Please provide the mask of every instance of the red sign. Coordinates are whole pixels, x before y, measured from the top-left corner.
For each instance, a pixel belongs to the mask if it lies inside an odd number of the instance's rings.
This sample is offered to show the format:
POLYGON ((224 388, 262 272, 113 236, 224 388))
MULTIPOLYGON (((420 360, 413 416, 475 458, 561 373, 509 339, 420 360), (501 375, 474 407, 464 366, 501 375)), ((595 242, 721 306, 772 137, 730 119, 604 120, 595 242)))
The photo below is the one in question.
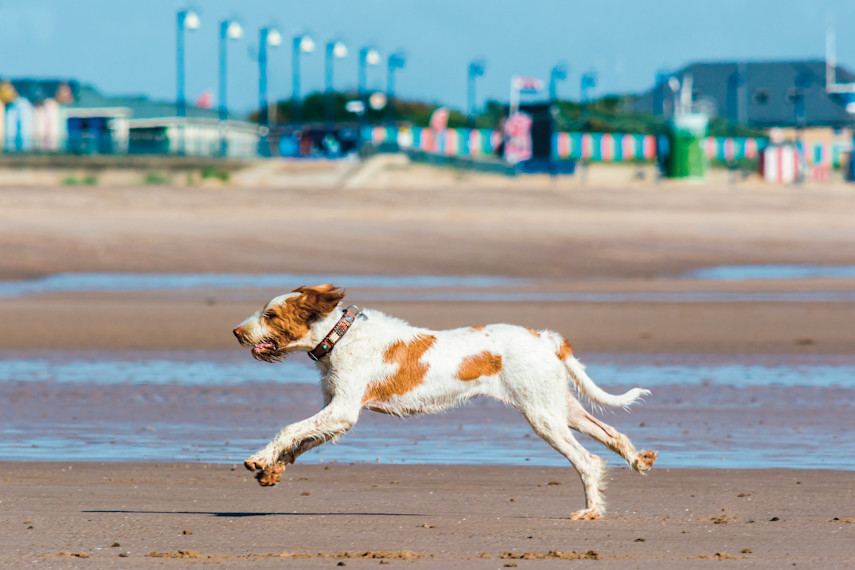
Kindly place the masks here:
POLYGON ((544 84, 542 80, 533 77, 523 76, 514 76, 512 79, 512 86, 521 93, 531 93, 529 94, 537 93, 543 90, 544 84))
POLYGON ((446 130, 449 116, 449 112, 447 108, 443 107, 438 107, 432 114, 430 118, 430 128, 435 132, 440 132, 446 130))
POLYGON ((206 90, 199 96, 196 102, 196 106, 203 109, 208 109, 212 108, 213 104, 213 94, 211 90, 206 90))
POLYGON ((532 155, 532 145, 531 134, 532 118, 528 115, 521 112, 517 112, 509 117, 505 123, 504 132, 505 139, 504 156, 506 161, 513 164, 530 159, 532 155))

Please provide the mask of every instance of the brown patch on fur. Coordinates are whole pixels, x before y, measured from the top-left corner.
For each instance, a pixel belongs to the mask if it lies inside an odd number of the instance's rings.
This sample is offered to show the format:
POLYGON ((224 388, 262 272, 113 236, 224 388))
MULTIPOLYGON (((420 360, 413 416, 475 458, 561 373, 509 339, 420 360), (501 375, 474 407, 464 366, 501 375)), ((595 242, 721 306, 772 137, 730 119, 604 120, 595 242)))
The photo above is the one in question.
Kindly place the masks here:
POLYGON ((502 368, 502 356, 484 351, 478 354, 466 357, 461 363, 457 371, 456 376, 460 381, 471 381, 486 376, 491 376, 499 373, 502 368))
POLYGON ((485 329, 486 327, 486 325, 477 325, 479 326, 474 326, 470 327, 472 330, 477 331, 481 331, 485 329))
POLYGON ((602 513, 595 509, 586 509, 573 513, 570 517, 571 520, 602 520, 602 513))
POLYGON ((435 336, 422 334, 407 342, 398 341, 390 345, 384 353, 384 361, 389 364, 397 364, 397 370, 391 375, 371 386, 363 398, 363 403, 373 400, 385 401, 393 396, 404 394, 412 390, 422 383, 428 371, 428 366, 420 361, 425 352, 437 341, 435 336))
POLYGON ((530 334, 537 338, 540 338, 540 332, 532 329, 527 329, 530 334))
POLYGON ((651 450, 643 450, 638 453, 638 462, 636 466, 636 470, 641 471, 646 471, 652 468, 658 456, 658 452, 651 450))
POLYGON ((285 468, 284 466, 278 464, 274 464, 257 473, 256 478, 261 486, 272 486, 281 481, 285 468))
POLYGON ((301 338, 307 334, 312 323, 319 318, 333 311, 345 295, 345 291, 330 284, 323 284, 310 287, 299 287, 293 291, 301 295, 287 299, 285 303, 269 308, 263 315, 266 324, 273 332, 276 340, 280 346, 284 346, 293 341, 301 338))
POLYGON ((573 355, 573 348, 571 343, 565 339, 562 339, 563 343, 556 354, 561 360, 565 360, 569 358, 573 355))

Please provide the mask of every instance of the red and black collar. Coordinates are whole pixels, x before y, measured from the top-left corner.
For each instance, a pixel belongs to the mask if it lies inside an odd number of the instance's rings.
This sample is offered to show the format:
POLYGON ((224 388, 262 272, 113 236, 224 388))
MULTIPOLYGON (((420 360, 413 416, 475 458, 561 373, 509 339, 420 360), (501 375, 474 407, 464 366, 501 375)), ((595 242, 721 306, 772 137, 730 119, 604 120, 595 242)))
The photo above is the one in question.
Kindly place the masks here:
POLYGON ((317 361, 331 352, 336 343, 340 340, 353 324, 359 316, 364 316, 360 311, 357 306, 353 305, 346 308, 343 315, 333 328, 319 344, 312 350, 308 354, 311 359, 317 361))

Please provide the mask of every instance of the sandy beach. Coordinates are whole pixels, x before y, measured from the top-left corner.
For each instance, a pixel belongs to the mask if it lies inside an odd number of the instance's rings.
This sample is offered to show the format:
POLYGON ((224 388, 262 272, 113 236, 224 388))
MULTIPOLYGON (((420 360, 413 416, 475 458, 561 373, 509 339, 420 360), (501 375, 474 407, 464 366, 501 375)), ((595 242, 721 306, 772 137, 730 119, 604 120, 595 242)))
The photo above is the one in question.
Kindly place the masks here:
MULTIPOLYGON (((399 299, 397 288, 352 287, 348 299, 435 329, 500 321, 559 331, 571 340, 582 360, 587 352, 627 357, 791 364, 832 362, 855 356, 854 278, 704 280, 686 273, 699 268, 751 264, 855 266, 855 190, 848 186, 793 187, 660 184, 592 185, 459 178, 415 168, 363 187, 0 187, 0 281, 28 281, 64 272, 140 273, 501 276, 524 279, 521 284, 494 290, 532 296, 522 301, 463 301, 453 295, 480 290, 437 290, 452 300, 399 299), (806 295, 796 302, 776 296, 806 295)), ((813 566, 845 568, 855 562, 855 472, 831 470, 756 469, 654 469, 648 477, 633 476, 603 449, 591 450, 611 460, 608 519, 586 523, 565 519, 583 500, 577 474, 569 467, 358 464, 294 465, 279 488, 261 489, 238 463, 117 462, 25 461, 0 461, 0 566, 139 567, 198 565, 325 568, 338 565, 473 568, 584 566, 685 568, 722 562, 766 568, 813 566)), ((66 291, 0 296, 0 351, 5 355, 187 351, 240 352, 230 330, 276 291, 166 290, 145 291, 66 291)), ((121 406, 121 389, 81 385, 53 392, 57 403, 71 390, 75 398, 121 406)), ((827 392, 836 404, 851 400, 852 385, 827 392)), ((71 414, 31 403, 20 414, 71 414)), ((256 421, 266 429, 280 420, 265 414, 256 421)), ((255 449, 232 449, 240 459, 255 449)), ((835 431, 852 432, 842 421, 835 431)))
POLYGON ((616 568, 655 567, 680 568, 707 567, 715 561, 762 568, 803 567, 846 568, 854 562, 853 474, 830 471, 773 470, 664 470, 645 478, 614 469, 608 482, 613 510, 607 520, 588 522, 567 521, 570 506, 582 499, 577 477, 569 468, 333 465, 290 467, 280 487, 262 490, 242 467, 222 465, 153 464, 3 463, 3 560, 11 566, 35 563, 52 567, 167 567, 207 562, 226 567, 332 568, 344 561, 348 567, 371 568, 387 562, 392 567, 437 568, 567 567, 567 559, 582 559, 577 565, 616 568))

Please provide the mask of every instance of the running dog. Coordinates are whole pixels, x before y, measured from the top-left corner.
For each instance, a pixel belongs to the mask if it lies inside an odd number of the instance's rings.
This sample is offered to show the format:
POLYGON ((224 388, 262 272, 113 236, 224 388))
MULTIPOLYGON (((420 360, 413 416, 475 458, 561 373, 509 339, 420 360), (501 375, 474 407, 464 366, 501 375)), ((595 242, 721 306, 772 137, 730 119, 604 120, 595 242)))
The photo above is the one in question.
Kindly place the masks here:
POLYGON ((571 344, 556 332, 532 330, 504 323, 440 331, 419 328, 377 311, 343 306, 344 290, 329 284, 295 288, 293 292, 273 298, 259 311, 239 324, 233 332, 242 346, 251 348, 254 358, 275 363, 296 352, 307 352, 321 371, 324 408, 312 417, 283 428, 264 449, 247 459, 244 464, 264 487, 280 481, 285 467, 306 451, 344 434, 355 424, 362 409, 402 416, 440 412, 478 395, 491 396, 520 411, 538 435, 570 461, 582 478, 587 507, 572 514, 571 519, 600 519, 605 513, 604 487, 605 461, 590 453, 575 439, 571 429, 589 435, 620 455, 634 471, 642 474, 651 469, 658 455, 655 451, 636 451, 628 437, 588 413, 570 389, 570 385, 596 405, 626 408, 651 392, 636 387, 619 396, 602 391, 585 373, 583 365, 575 358, 571 344))

